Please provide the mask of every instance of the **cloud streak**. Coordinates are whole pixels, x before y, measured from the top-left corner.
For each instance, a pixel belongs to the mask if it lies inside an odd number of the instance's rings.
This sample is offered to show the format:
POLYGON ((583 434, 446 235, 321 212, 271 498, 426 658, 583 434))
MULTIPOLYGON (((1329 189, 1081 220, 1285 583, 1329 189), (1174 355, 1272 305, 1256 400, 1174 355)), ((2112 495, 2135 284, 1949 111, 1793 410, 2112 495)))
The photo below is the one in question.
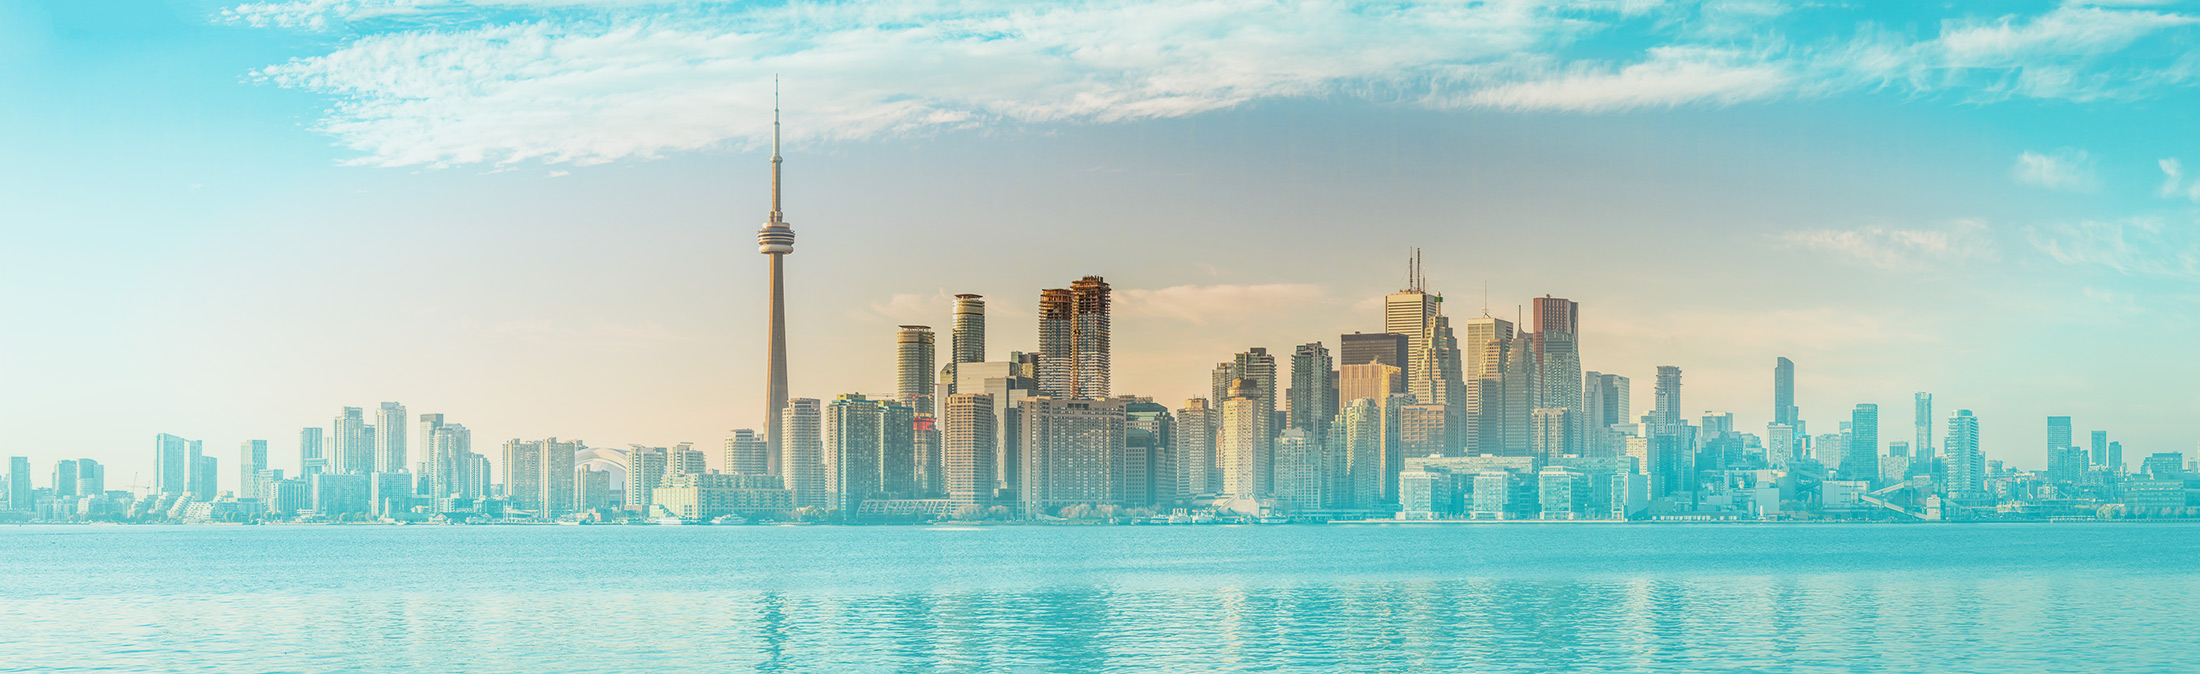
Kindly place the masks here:
POLYGON ((1960 220, 1940 229, 1895 229, 1878 226, 1868 226, 1852 229, 1816 229, 1785 233, 1778 238, 1793 246, 1832 253, 1843 259, 1884 269, 1914 271, 1973 261, 1995 261, 1999 256, 1987 224, 1974 220, 1960 220))
POLYGON ((219 20, 267 29, 337 32, 339 47, 254 71, 253 80, 330 95, 335 103, 317 128, 359 153, 357 163, 393 166, 532 162, 589 164, 757 142, 765 136, 772 74, 787 74, 787 105, 804 123, 790 129, 796 142, 935 133, 943 129, 1105 123, 1190 115, 1268 100, 1347 96, 1421 107, 1598 113, 1889 90, 1977 101, 2027 97, 2079 100, 2145 96, 2152 88, 2189 81, 2200 68, 2190 49, 2195 17, 2151 9, 2060 6, 2033 16, 1948 17, 1937 34, 1920 40, 1877 27, 1869 15, 1841 15, 1831 23, 1864 27, 1820 35, 1791 32, 1793 8, 1773 3, 1486 0, 1478 3, 1239 0, 841 4, 796 1, 771 7, 727 2, 656 3, 631 0, 299 0, 240 4, 223 11, 219 20))
POLYGON ((2069 148, 2062 148, 2049 153, 2029 151, 2021 153, 2011 170, 2012 178, 2021 183, 2058 191, 2079 192, 2091 192, 2098 189, 2098 181, 2095 174, 2095 162, 2086 151, 2069 148))

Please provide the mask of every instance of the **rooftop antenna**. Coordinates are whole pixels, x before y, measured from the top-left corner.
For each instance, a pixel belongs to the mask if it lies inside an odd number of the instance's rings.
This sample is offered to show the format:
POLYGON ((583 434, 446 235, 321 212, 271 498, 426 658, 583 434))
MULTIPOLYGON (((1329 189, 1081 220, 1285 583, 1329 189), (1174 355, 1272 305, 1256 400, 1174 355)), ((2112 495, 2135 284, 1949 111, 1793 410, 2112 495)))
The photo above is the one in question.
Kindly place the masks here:
POLYGON ((1489 317, 1488 308, 1489 308, 1488 299, 1488 282, 1485 278, 1482 296, 1482 315, 1485 317, 1489 317))
POLYGON ((779 76, 775 73, 774 80, 773 153, 770 160, 772 165, 771 222, 776 223, 782 221, 780 167, 782 160, 780 153, 780 127, 779 76))

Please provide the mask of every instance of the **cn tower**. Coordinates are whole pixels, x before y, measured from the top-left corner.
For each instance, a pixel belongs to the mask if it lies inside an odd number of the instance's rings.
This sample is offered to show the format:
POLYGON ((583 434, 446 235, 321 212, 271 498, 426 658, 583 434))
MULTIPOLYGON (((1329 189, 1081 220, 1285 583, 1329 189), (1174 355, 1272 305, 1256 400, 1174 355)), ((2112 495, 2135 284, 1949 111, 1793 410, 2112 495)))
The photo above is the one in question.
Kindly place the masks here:
POLYGON ((784 290, 783 285, 783 257, 793 251, 794 235, 781 210, 781 157, 779 151, 780 134, 777 84, 775 79, 773 131, 773 153, 771 157, 771 209, 767 221, 757 234, 759 252, 770 257, 770 272, 769 366, 766 401, 766 451, 767 473, 777 475, 782 474, 781 459, 782 426, 781 414, 789 398, 788 385, 784 290))

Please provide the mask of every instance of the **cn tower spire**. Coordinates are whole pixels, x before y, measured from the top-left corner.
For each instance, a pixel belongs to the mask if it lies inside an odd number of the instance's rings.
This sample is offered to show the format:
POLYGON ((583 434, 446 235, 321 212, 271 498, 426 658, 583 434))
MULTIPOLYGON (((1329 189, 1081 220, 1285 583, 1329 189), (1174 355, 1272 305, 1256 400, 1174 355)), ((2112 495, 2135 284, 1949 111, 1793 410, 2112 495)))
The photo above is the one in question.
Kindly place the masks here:
POLYGON ((795 238, 790 226, 783 218, 781 199, 781 169, 778 90, 778 79, 774 77, 773 150, 771 158, 771 209, 767 221, 757 234, 759 252, 769 256, 770 303, 767 392, 764 426, 767 449, 767 473, 783 474, 781 457, 782 435, 781 413, 789 398, 788 386, 783 264, 784 256, 791 253, 795 238))

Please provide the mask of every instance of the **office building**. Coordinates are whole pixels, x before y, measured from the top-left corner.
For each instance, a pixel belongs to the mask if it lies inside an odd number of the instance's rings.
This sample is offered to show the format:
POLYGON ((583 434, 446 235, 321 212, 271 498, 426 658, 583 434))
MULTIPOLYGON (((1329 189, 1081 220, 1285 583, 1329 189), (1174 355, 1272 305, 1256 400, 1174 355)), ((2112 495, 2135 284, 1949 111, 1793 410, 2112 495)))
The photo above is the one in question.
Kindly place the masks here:
MULTIPOLYGON (((1465 334, 1461 339, 1463 354, 1464 406, 1461 428, 1457 431, 1469 454, 1496 454, 1504 452, 1505 440, 1507 365, 1515 335, 1513 322, 1485 315, 1465 321, 1465 334)), ((1433 402, 1417 398, 1417 402, 1433 402)))
POLYGON ((106 468, 93 459, 76 459, 77 468, 75 493, 82 496, 104 496, 106 489, 106 468))
MULTIPOLYGON (((1409 357, 1408 337, 1403 334, 1385 332, 1381 333, 1357 333, 1341 335, 1337 362, 1340 367, 1356 365, 1377 364, 1398 368, 1401 375, 1409 357)), ((1398 382, 1403 385, 1402 375, 1398 382)))
POLYGON ((1400 406, 1399 440, 1405 457, 1422 457, 1436 455, 1451 456, 1460 454, 1455 448, 1450 421, 1452 416, 1446 405, 1408 404, 1400 406))
POLYGON ((2096 430, 2090 432, 2089 466, 2104 466, 2108 464, 2108 448, 2109 444, 2107 431, 2096 430))
POLYGON ((1576 436, 1575 409, 1546 407, 1533 410, 1531 421, 1529 455, 1544 461, 1550 461, 1578 453, 1570 451, 1571 439, 1576 436))
MULTIPOLYGON (((1349 509, 1371 509, 1383 500, 1386 481, 1385 415, 1382 402, 1372 398, 1359 398, 1349 401, 1339 414, 1323 445, 1331 457, 1332 484, 1329 490, 1331 507, 1349 509)), ((1373 363, 1372 367, 1390 367, 1373 363)))
POLYGON ((1878 429, 1878 409, 1877 404, 1857 404, 1852 413, 1848 446, 1841 465, 1841 472, 1848 480, 1875 482, 1880 481, 1881 473, 1878 463, 1879 450, 1878 429))
MULTIPOLYGON (((993 405, 994 459, 988 463, 995 471, 993 490, 1014 491, 1020 478, 1020 453, 1021 431, 1016 405, 1020 400, 1037 395, 1038 381, 1033 375, 1036 363, 1019 359, 1023 355, 1012 353, 1009 361, 956 364, 956 393, 987 394, 993 405)), ((942 432, 954 432, 952 419, 942 419, 942 432)))
POLYGON ((1607 457, 1620 455, 1622 447, 1621 433, 1613 427, 1632 421, 1627 377, 1594 372, 1584 373, 1584 390, 1582 396, 1583 413, 1577 421, 1581 424, 1584 438, 1583 456, 1607 457))
POLYGON ((1121 476, 1117 474, 1125 441, 1125 408, 1122 399, 1085 399, 1035 396, 1018 402, 1018 410, 1023 426, 1020 496, 1026 514, 1050 513, 1064 506, 1121 504, 1121 476))
POLYGON ((1795 364, 1787 357, 1779 357, 1776 361, 1774 376, 1773 407, 1773 423, 1797 427, 1800 421, 1799 409, 1795 404, 1795 364))
MULTIPOLYGON (((1536 366, 1534 376, 1538 387, 1530 414, 1539 409, 1561 409, 1570 411, 1567 435, 1558 451, 1564 455, 1579 455, 1584 453, 1585 434, 1580 423, 1584 414, 1583 390, 1579 384, 1583 381, 1578 326, 1579 305, 1574 301, 1546 296, 1531 301, 1534 318, 1533 349, 1536 366)), ((1531 427, 1531 442, 1537 436, 1531 427)))
POLYGON ((1356 364, 1339 367, 1337 381, 1339 405, 1348 404, 1351 400, 1362 399, 1382 400, 1393 394, 1405 393, 1401 368, 1381 363, 1356 364))
POLYGON ((1126 507, 1158 507, 1171 505, 1182 498, 1183 492, 1178 470, 1175 464, 1174 419, 1167 407, 1147 400, 1124 400, 1125 430, 1124 450, 1120 457, 1121 465, 1118 471, 1125 484, 1119 489, 1126 507))
POLYGON ((1286 407, 1290 428, 1305 429, 1313 439, 1326 437, 1328 424, 1338 409, 1338 375, 1332 363, 1330 353, 1323 344, 1316 342, 1300 345, 1294 349, 1290 369, 1291 385, 1286 394, 1286 407))
POLYGON ((9 457, 9 465, 7 489, 7 509, 20 511, 31 510, 35 505, 33 501, 33 483, 30 468, 29 457, 9 457))
POLYGON ((51 479, 51 496, 57 499, 70 498, 78 495, 77 460, 61 460, 56 462, 51 479))

